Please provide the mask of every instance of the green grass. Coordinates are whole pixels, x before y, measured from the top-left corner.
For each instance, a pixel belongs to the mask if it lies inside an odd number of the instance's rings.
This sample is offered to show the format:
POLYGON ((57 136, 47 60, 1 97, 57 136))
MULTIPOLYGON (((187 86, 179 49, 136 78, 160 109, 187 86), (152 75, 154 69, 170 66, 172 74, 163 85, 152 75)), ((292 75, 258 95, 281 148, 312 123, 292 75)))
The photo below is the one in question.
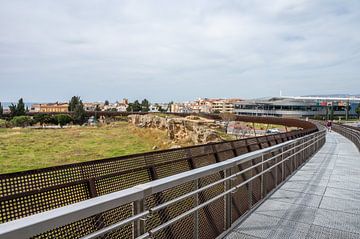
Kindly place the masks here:
POLYGON ((169 148, 170 144, 165 131, 154 129, 147 129, 137 128, 125 122, 118 122, 107 126, 97 127, 85 127, 62 129, 0 129, 0 173, 7 173, 73 163, 124 155, 152 151, 153 145, 161 149, 169 148))

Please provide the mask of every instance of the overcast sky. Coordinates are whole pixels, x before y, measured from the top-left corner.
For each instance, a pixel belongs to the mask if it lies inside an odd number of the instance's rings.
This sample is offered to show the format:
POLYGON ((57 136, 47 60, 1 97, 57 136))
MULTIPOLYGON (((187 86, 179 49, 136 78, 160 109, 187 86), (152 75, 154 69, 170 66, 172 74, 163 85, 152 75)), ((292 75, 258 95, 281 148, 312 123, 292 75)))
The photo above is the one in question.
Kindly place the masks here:
POLYGON ((85 101, 106 100, 114 101, 125 97, 130 99, 147 98, 153 101, 179 101, 202 97, 231 97, 252 98, 264 96, 278 96, 280 90, 286 95, 330 94, 335 93, 360 93, 360 0, 354 0, 300 0, 296 1, 286 0, 201 1, 167 0, 162 1, 78 0, 60 0, 56 1, 42 0, 0 0, 0 101, 13 101, 23 96, 26 102, 66 101, 73 95, 80 95, 85 101))

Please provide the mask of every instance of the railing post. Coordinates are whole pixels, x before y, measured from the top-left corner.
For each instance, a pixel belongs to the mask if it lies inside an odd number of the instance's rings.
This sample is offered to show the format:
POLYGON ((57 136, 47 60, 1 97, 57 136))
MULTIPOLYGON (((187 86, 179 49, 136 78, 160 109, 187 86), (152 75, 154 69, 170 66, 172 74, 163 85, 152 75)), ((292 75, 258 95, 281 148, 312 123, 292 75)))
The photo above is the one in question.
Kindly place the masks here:
POLYGON ((282 183, 285 179, 285 173, 284 168, 285 170, 284 164, 284 160, 283 162, 284 158, 284 146, 282 146, 281 149, 281 154, 282 152, 281 157, 281 163, 282 161, 281 165, 282 169, 281 168, 282 178, 282 183))
POLYGON ((301 148, 302 150, 302 155, 301 153, 302 157, 302 161, 305 162, 306 161, 305 152, 305 148, 306 142, 305 144, 305 140, 304 138, 303 143, 301 148))
MULTIPOLYGON (((261 199, 265 198, 264 197, 264 174, 261 174, 261 186, 260 184, 261 188, 261 199)), ((261 159, 262 164, 261 165, 261 173, 263 173, 264 169, 264 154, 262 154, 261 159)))
MULTIPOLYGON (((133 222, 133 234, 132 232, 133 238, 137 238, 138 237, 145 233, 145 221, 144 219, 140 219, 133 222)), ((142 199, 133 202, 133 215, 136 215, 144 211, 145 206, 144 204, 144 200, 142 199)))
MULTIPOLYGON (((275 168, 275 189, 277 187, 278 183, 278 166, 279 168, 278 164, 275 168)), ((275 162, 275 166, 277 164, 279 160, 277 159, 280 157, 276 157, 274 160, 275 162)))
MULTIPOLYGON (((224 196, 224 230, 226 230, 231 227, 232 215, 231 216, 232 207, 231 209, 232 204, 231 199, 232 201, 232 197, 230 193, 229 193, 224 196)), ((231 180, 226 180, 224 183, 224 191, 227 191, 231 189, 231 180)), ((231 174, 231 169, 227 169, 223 171, 224 173, 224 178, 229 177, 231 174)))
MULTIPOLYGON (((199 237, 199 212, 198 210, 194 212, 194 220, 193 218, 194 224, 194 231, 193 235, 194 239, 198 239, 199 237)), ((198 206, 199 204, 199 195, 197 192, 194 197, 194 207, 198 206)), ((199 179, 195 179, 197 180, 194 180, 194 190, 195 190, 199 189, 199 179)))
MULTIPOLYGON (((253 204, 252 193, 252 182, 251 180, 248 184, 248 198, 249 206, 249 210, 251 209, 253 204)), ((251 174, 252 176, 252 173, 251 174)))

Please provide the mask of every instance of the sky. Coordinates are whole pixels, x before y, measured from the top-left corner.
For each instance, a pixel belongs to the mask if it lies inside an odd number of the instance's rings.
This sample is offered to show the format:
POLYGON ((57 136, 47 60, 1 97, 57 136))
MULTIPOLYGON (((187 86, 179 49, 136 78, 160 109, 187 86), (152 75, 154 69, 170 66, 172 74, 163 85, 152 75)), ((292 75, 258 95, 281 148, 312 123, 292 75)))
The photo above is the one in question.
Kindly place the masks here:
POLYGON ((201 97, 252 98, 278 96, 280 91, 285 95, 335 94, 339 93, 360 94, 360 0, 354 0, 262 0, 219 1, 175 0, 152 1, 90 0, 63 0, 59 1, 37 0, 0 0, 0 101, 15 101, 22 96, 28 102, 68 101, 75 94, 87 101, 119 100, 123 98, 136 99, 149 98, 152 102, 183 101, 201 97))

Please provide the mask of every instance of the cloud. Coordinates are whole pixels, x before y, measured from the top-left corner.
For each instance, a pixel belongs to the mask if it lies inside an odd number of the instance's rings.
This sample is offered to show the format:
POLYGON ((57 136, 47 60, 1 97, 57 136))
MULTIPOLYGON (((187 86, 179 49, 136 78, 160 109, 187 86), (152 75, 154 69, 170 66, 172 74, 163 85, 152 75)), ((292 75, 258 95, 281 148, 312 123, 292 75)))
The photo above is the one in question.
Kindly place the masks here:
POLYGON ((20 96, 29 101, 67 100, 71 95, 80 95, 87 100, 114 100, 126 97, 131 99, 147 97, 154 101, 185 100, 197 97, 258 97, 278 94, 280 88, 286 94, 299 95, 334 92, 340 90, 355 94, 360 87, 359 75, 360 1, 302 1, 274 0, 271 4, 261 0, 225 1, 105 1, 48 1, 42 0, 28 1, 14 0, 0 2, 0 100, 15 100, 20 96), (345 82, 341 88, 337 82, 345 82))

